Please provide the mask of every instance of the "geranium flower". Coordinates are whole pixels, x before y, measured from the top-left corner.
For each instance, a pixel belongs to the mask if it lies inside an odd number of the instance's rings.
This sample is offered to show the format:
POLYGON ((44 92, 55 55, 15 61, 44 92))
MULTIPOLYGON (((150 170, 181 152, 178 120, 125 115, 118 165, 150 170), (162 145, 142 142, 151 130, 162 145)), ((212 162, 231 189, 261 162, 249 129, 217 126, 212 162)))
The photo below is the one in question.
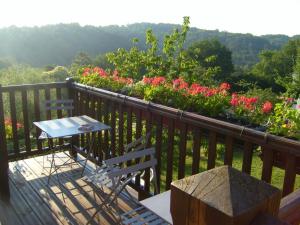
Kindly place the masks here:
POLYGON ((176 79, 172 81, 173 85, 173 88, 176 90, 187 89, 188 87, 188 83, 183 80, 183 78, 179 78, 177 79, 176 79))
POLYGON ((263 113, 270 113, 273 107, 272 103, 268 101, 267 101, 263 104, 262 109, 263 113))
POLYGON ((161 85, 165 83, 166 80, 165 77, 159 76, 161 77, 154 77, 151 82, 152 85, 155 86, 161 85))
POLYGON ((144 75, 142 82, 145 84, 151 84, 153 79, 154 78, 145 77, 144 75))
POLYGON ((232 87, 231 86, 229 83, 223 82, 225 83, 221 83, 219 88, 221 89, 219 90, 228 90, 232 87))

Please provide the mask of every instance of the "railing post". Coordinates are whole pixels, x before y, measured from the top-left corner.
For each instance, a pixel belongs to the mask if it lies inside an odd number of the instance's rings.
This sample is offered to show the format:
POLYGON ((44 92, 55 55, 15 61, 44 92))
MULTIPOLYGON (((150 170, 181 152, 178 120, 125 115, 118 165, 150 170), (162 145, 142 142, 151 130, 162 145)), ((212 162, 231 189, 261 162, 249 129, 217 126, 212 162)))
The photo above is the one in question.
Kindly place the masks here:
MULTIPOLYGON (((72 77, 68 77, 70 78, 66 78, 67 87, 68 97, 69 99, 73 99, 74 102, 73 116, 78 116, 78 110, 77 99, 75 99, 73 87, 72 87, 74 80, 72 77)), ((79 146, 79 137, 78 136, 72 137, 71 143, 72 145, 73 146, 79 146)), ((77 153, 72 147, 71 150, 69 152, 72 157, 77 158, 77 153)))
POLYGON ((8 164, 8 155, 6 141, 5 123, 4 120, 4 106, 3 101, 2 86, 0 83, 0 198, 3 200, 8 201, 10 197, 9 185, 8 172, 9 165, 8 164))

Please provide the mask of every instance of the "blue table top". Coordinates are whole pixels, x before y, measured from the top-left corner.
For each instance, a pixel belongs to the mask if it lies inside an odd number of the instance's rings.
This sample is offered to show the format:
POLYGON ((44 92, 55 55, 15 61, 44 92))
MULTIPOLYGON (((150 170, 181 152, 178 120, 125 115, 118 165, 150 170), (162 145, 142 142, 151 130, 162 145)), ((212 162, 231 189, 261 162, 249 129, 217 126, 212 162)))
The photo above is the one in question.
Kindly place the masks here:
POLYGON ((48 120, 44 121, 34 122, 34 125, 41 129, 43 131, 47 134, 49 138, 56 138, 68 136, 72 136, 87 133, 100 131, 105 130, 109 130, 112 128, 111 127, 100 122, 88 116, 84 115, 82 116, 70 117, 58 119, 48 120))

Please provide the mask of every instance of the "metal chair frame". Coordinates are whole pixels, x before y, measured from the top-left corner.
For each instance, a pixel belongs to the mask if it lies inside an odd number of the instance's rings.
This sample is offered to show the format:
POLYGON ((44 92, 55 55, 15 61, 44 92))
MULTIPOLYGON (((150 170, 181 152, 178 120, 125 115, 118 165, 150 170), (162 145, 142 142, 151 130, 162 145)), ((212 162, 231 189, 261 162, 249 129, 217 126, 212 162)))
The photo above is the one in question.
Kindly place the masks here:
MULTIPOLYGON (((149 143, 150 137, 150 132, 144 137, 142 137, 133 142, 129 144, 124 148, 125 152, 123 155, 119 156, 109 159, 103 161, 101 166, 96 168, 96 170, 91 175, 83 177, 83 180, 91 184, 93 188, 100 189, 103 194, 105 194, 105 189, 107 189, 106 197, 103 200, 102 204, 97 207, 95 212, 87 223, 88 225, 92 221, 97 214, 102 212, 105 209, 109 209, 114 203, 117 207, 117 200, 120 195, 122 191, 126 191, 129 197, 138 204, 138 200, 137 200, 127 191, 126 186, 135 178, 147 169, 152 169, 153 173, 153 179, 150 181, 154 181, 155 193, 158 189, 156 173, 156 169, 157 161, 155 157, 155 148, 146 148, 149 143)), ((102 198, 99 193, 95 190, 94 191, 99 198, 102 198)), ((121 222, 121 214, 119 214, 119 219, 121 222)))

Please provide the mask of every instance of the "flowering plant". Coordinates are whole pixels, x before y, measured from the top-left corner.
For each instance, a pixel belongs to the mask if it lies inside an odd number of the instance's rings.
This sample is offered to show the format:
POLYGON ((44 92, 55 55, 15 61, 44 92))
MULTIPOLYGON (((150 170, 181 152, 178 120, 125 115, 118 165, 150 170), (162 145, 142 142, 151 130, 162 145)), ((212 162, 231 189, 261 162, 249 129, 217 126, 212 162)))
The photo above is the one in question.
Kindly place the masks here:
POLYGON ((239 95, 235 93, 233 93, 231 97, 230 103, 232 107, 234 113, 234 117, 242 122, 247 122, 256 125, 261 125, 266 124, 271 113, 272 113, 273 105, 270 101, 266 101, 264 102, 260 101, 259 97, 255 96, 252 96, 248 97, 244 95, 239 95))
POLYGON ((80 82, 87 85, 95 86, 101 88, 103 88, 114 91, 118 91, 122 89, 126 86, 134 84, 133 83, 133 79, 129 78, 120 77, 118 73, 116 70, 111 73, 106 72, 105 70, 99 67, 91 68, 86 68, 82 69, 82 74, 80 77, 80 82))
POLYGON ((300 139, 300 113, 297 109, 292 107, 293 103, 291 100, 286 100, 276 104, 274 109, 274 113, 270 118, 269 122, 268 131, 272 133, 295 138, 300 139))
MULTIPOLYGON (((4 120, 5 128, 6 135, 6 139, 11 139, 13 138, 13 134, 12 123, 11 119, 8 118, 4 120)), ((23 125, 21 123, 17 122, 16 127, 17 127, 17 131, 19 131, 22 127, 23 129, 23 125)))

